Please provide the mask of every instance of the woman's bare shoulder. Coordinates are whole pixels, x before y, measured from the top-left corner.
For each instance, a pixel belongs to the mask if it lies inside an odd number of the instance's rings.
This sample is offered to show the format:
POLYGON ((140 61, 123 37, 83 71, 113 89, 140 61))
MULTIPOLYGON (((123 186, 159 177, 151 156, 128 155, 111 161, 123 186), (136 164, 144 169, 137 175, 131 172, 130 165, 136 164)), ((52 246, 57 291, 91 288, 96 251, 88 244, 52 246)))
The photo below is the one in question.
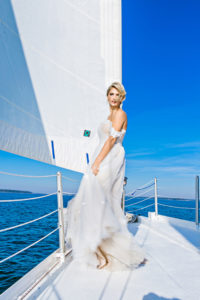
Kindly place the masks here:
POLYGON ((124 111, 120 108, 115 114, 115 115, 112 121, 113 126, 115 129, 116 130, 120 131, 121 129, 125 129, 126 131, 127 127, 127 116, 125 111, 124 111))
POLYGON ((120 108, 117 112, 116 114, 116 118, 119 119, 123 120, 124 122, 127 121, 127 115, 125 111, 120 108))

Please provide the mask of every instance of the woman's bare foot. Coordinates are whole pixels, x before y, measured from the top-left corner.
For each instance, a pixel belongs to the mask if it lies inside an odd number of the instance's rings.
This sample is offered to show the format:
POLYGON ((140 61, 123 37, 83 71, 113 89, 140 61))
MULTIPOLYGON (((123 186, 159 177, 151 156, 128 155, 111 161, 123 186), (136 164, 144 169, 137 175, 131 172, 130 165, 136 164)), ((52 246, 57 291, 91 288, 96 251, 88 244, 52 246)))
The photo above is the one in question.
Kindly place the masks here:
POLYGON ((98 269, 101 269, 105 264, 105 259, 103 257, 96 253, 98 260, 99 260, 99 264, 97 266, 98 269))
POLYGON ((96 255, 97 253, 97 257, 100 263, 101 264, 97 265, 97 268, 100 269, 104 268, 108 263, 108 260, 106 255, 103 250, 99 247, 98 248, 98 249, 100 253, 100 256, 97 252, 96 255), (101 262, 103 261, 104 263, 101 262))
POLYGON ((144 260, 139 264, 142 265, 143 265, 147 263, 148 259, 144 258, 144 260))
POLYGON ((97 266, 98 269, 103 269, 108 263, 109 262, 105 262, 105 263, 97 266))

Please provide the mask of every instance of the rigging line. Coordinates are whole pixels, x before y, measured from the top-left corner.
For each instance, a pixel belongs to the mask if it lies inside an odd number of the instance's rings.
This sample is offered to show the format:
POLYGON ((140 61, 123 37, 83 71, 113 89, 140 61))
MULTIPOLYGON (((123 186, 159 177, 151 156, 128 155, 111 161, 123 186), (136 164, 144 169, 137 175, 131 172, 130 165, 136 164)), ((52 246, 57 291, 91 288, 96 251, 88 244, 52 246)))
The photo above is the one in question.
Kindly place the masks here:
POLYGON ((142 188, 151 183, 152 183, 153 180, 150 181, 145 184, 141 186, 135 190, 131 192, 126 194, 125 196, 126 196, 130 195, 138 189, 142 188))
POLYGON ((126 205, 125 204, 125 208, 129 206, 135 205, 145 201, 155 196, 151 196, 149 197, 148 197, 145 199, 141 201, 138 201, 138 202, 126 205))
POLYGON ((48 234, 37 241, 26 247, 15 253, 4 259, 0 261, 0 264, 8 260, 9 259, 14 257, 24 251, 30 248, 46 238, 55 232, 60 228, 60 226, 58 227, 49 233, 48 234))
POLYGON ((15 33, 13 34, 19 38, 19 34, 15 31, 5 22, 0 18, 0 23, 2 23, 2 25, 3 25, 13 33, 15 33))
POLYGON ((140 196, 145 194, 154 189, 152 188, 148 190, 135 196, 128 198, 130 199, 125 199, 125 201, 128 201, 132 199, 140 197, 140 196))
POLYGON ((38 50, 34 47, 30 45, 27 44, 27 48, 28 46, 30 49, 44 58, 59 69, 70 75, 70 76, 74 78, 80 82, 81 82, 94 90, 96 90, 100 95, 104 95, 104 92, 100 89, 94 85, 84 79, 70 70, 65 68, 61 65, 57 63, 51 58, 47 55, 38 50))
POLYGON ((46 178, 51 177, 55 177, 58 175, 34 175, 36 176, 32 175, 28 175, 22 174, 12 173, 1 171, 0 170, 0 174, 2 174, 12 176, 22 177, 33 178, 46 178))
POLYGON ((90 20, 94 22, 99 25, 100 25, 100 22, 98 21, 94 18, 86 13, 82 10, 77 7, 70 2, 71 1, 64 0, 65 3, 70 6, 75 10, 79 12, 81 14, 85 16, 90 20))
POLYGON ((7 231, 20 227, 24 226, 28 224, 30 224, 37 221, 49 216, 53 214, 59 210, 57 209, 45 215, 38 218, 24 223, 11 227, 3 229, 0 230, 0 233, 3 232, 7 231))
MULTIPOLYGON (((94 85, 85 80, 78 75, 73 73, 73 72, 65 68, 61 65, 57 63, 52 59, 48 56, 27 43, 26 43, 26 47, 27 46, 33 51, 37 53, 41 56, 45 58, 50 62, 60 69, 69 74, 73 77, 84 83, 86 85, 87 85, 93 89, 97 91, 101 94, 104 95, 104 92, 94 85)), ((8 28, 13 32, 14 32, 17 37, 21 40, 22 40, 22 36, 19 32, 18 34, 12 30, 10 28, 7 24, 1 21, 2 24, 8 28)), ((23 38, 24 41, 26 42, 26 39, 23 38)))
POLYGON ((152 183, 152 184, 143 188, 137 188, 131 195, 133 196, 136 192, 136 191, 145 189, 150 187, 154 185, 154 183, 152 183))
POLYGON ((170 207, 174 208, 187 209, 191 209, 195 210, 196 208, 182 207, 172 206, 158 203, 158 205, 170 207))
MULTIPOLYGON (((4 101, 18 109, 20 111, 26 114, 37 121, 42 124, 43 127, 43 125, 42 120, 29 112, 25 110, 10 100, 6 97, 2 95, 0 95, 0 98, 4 101)), ((45 123, 53 129, 56 129, 57 130, 65 136, 65 132, 59 128, 54 126, 55 125, 52 125, 47 122, 45 123)))
MULTIPOLYGON (((95 90, 102 95, 104 95, 104 92, 96 86, 87 81, 78 75, 71 71, 65 68, 61 65, 57 63, 51 58, 48 56, 27 43, 26 44, 26 46, 30 48, 31 50, 35 52, 41 56, 45 58, 54 65, 65 72, 69 74, 76 79, 81 82, 93 89, 95 90)), ((22 36, 19 32, 18 34, 12 30, 10 31, 14 32, 17 37, 21 40, 22 40, 22 36)), ((6 26, 6 27, 10 29, 8 25, 7 27, 3 21, 2 24, 6 26)), ((24 41, 26 42, 26 39, 23 38, 24 41)), ((113 35, 113 32, 110 33, 113 35)))
POLYGON ((135 211, 133 212, 144 209, 153 205, 154 205, 154 203, 149 205, 148 205, 142 208, 136 209, 129 211, 126 212, 130 212, 135 211))
POLYGON ((22 112, 33 118, 38 121, 41 122, 41 120, 37 117, 29 112, 23 109, 19 106, 4 96, 2 95, 0 95, 0 98, 11 105, 12 105, 22 112))
POLYGON ((42 196, 30 198, 18 199, 4 200, 0 200, 0 203, 10 202, 14 202, 27 201, 38 199, 47 197, 57 194, 57 192, 56 192, 54 193, 53 193, 42 196))
POLYGON ((171 200, 176 201, 186 201, 184 202, 191 201, 195 201, 195 199, 183 199, 171 198, 163 197, 160 195, 157 196, 161 199, 158 200, 169 201, 173 201, 171 200))
MULTIPOLYGON (((64 2, 70 6, 75 10, 81 14, 85 16, 90 20, 94 22, 98 25, 101 25, 101 22, 97 21, 96 19, 87 14, 82 10, 81 10, 74 5, 72 5, 70 1, 64 0, 64 2)), ((115 39, 119 40, 119 36, 116 34, 117 33, 111 30, 108 30, 108 27, 106 30, 106 34, 108 34, 112 35, 115 39)))
POLYGON ((63 178, 69 180, 73 182, 80 182, 78 180, 72 179, 68 177, 64 176, 61 177, 63 178))
POLYGON ((77 193, 64 192, 63 193, 63 194, 70 195, 75 195, 77 193))

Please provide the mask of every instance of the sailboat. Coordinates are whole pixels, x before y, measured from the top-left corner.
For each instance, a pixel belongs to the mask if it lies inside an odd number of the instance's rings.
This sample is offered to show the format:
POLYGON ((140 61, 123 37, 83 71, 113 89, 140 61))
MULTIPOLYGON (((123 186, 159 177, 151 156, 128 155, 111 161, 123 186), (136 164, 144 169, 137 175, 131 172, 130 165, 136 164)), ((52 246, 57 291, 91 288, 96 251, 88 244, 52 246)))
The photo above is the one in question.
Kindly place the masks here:
MULTIPOLYGON (((7 0, 0 2, 0 69, 4 79, 0 81, 0 149, 12 153, 78 172, 85 173, 87 152, 89 156, 93 153, 97 140, 97 126, 109 113, 104 91, 112 81, 122 81, 122 45, 121 28, 122 22, 121 13, 122 5, 120 0, 57 0, 7 0)), ((200 275, 200 250, 199 228, 191 222, 162 216, 156 211, 146 217, 138 216, 138 222, 129 224, 129 229, 134 235, 137 242, 147 252, 148 264, 133 271, 115 272, 111 273, 105 270, 83 270, 72 260, 71 251, 61 244, 59 249, 53 253, 14 284, 0 296, 0 299, 12 300, 17 299, 121 299, 150 300, 166 299, 196 300, 200 299, 199 279, 200 275)), ((59 196, 60 209, 62 209, 62 196, 59 196)), ((58 181, 59 191, 62 192, 61 181, 58 181)), ((62 223, 63 214, 59 216, 62 223)))

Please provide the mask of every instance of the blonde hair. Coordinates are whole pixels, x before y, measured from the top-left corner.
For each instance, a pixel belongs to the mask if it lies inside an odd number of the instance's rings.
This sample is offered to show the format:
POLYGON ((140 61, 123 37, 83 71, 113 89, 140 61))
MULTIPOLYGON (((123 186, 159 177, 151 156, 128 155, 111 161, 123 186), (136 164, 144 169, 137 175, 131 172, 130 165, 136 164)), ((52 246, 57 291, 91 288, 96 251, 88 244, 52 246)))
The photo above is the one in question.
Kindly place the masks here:
POLYGON ((120 99, 122 103, 125 99, 126 97, 126 92, 124 86, 119 82, 114 82, 108 87, 107 92, 107 97, 109 93, 112 88, 113 88, 117 89, 120 95, 120 99))

